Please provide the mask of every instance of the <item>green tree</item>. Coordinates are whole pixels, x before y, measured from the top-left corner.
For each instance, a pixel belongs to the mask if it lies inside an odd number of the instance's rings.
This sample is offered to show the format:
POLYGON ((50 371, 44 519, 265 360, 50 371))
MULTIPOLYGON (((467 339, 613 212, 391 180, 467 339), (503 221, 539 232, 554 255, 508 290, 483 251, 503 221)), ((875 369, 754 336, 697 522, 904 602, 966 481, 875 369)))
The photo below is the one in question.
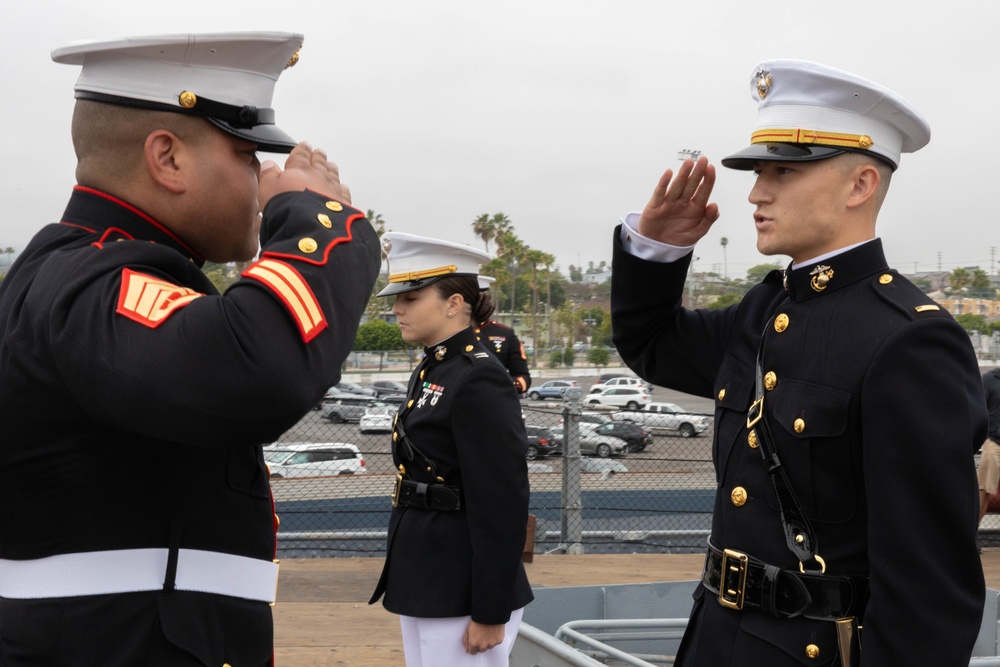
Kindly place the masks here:
POLYGON ((968 269, 959 266, 958 268, 954 269, 949 276, 949 286, 954 291, 959 291, 971 284, 972 276, 968 269))
POLYGON ((966 313, 967 314, 960 314, 955 316, 955 320, 970 334, 974 331, 981 333, 985 333, 990 330, 984 316, 966 313))
POLYGON ((573 265, 569 265, 568 270, 569 274, 569 278, 571 282, 578 283, 582 281, 583 275, 583 270, 573 265))
POLYGON ((496 235, 496 229, 495 224, 490 218, 489 214, 481 214, 472 223, 473 232, 484 241, 486 252, 489 252, 489 247, 490 241, 494 239, 496 235))
POLYGON ((586 354, 587 362, 598 367, 606 367, 608 364, 610 356, 608 350, 602 347, 591 347, 586 354))
POLYGON ((989 275, 983 270, 977 267, 973 271, 970 277, 969 287, 971 295, 976 298, 992 298, 995 294, 989 275))
POLYGON ((385 223, 381 214, 377 213, 373 209, 368 209, 366 213, 366 217, 372 225, 379 237, 381 237, 386 232, 385 223))
POLYGON ((600 323, 591 330, 591 341, 592 349, 595 347, 609 347, 613 345, 612 338, 612 325, 610 313, 606 313, 606 315, 600 323))
POLYGON ((774 270, 779 270, 784 267, 778 263, 766 263, 764 264, 760 264, 750 268, 747 272, 747 280, 750 282, 755 284, 761 282, 767 274, 774 270))
POLYGON ((734 293, 726 293, 718 296, 711 302, 707 304, 707 308, 712 309, 721 309, 740 302, 742 299, 742 295, 734 293))
POLYGON ((380 319, 373 319, 359 326, 353 347, 353 351, 385 351, 406 349, 410 346, 402 339, 399 327, 380 319))

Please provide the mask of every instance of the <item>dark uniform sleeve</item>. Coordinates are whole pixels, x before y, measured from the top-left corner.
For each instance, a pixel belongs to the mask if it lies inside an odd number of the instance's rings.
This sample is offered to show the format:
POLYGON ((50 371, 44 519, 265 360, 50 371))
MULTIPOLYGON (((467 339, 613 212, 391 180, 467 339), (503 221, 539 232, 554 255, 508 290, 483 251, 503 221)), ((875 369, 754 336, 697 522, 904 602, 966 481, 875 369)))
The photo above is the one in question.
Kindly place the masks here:
POLYGON ((674 262, 664 263, 643 260, 628 253, 622 248, 619 235, 620 226, 614 233, 614 242, 611 297, 613 341, 623 360, 640 378, 661 386, 668 386, 693 395, 710 397, 721 362, 728 334, 739 305, 716 311, 689 311, 682 308, 681 301, 691 255, 674 262))
POLYGON ((513 602, 516 581, 522 567, 521 556, 525 542, 529 494, 525 453, 526 436, 518 400, 503 369, 495 362, 477 364, 464 381, 461 394, 455 401, 453 415, 453 431, 461 468, 472 552, 471 615, 474 621, 486 624, 507 623, 511 610, 518 608, 513 602))
POLYGON ((515 387, 519 394, 525 393, 531 387, 531 377, 523 344, 511 329, 511 333, 508 337, 508 349, 506 362, 505 364, 514 382, 515 387))
POLYGON ((864 621, 863 646, 864 664, 964 665, 979 630, 983 606, 984 579, 974 539, 978 517, 978 495, 969 442, 983 442, 987 422, 977 364, 966 333, 944 314, 911 322, 888 341, 870 369, 863 390, 862 423, 865 489, 868 500, 870 596, 864 621))
POLYGON ((267 442, 278 437, 319 400, 324 390, 339 378, 340 366, 351 347, 380 264, 378 238, 362 213, 309 191, 278 195, 265 208, 262 227, 262 256, 221 296, 195 266, 174 251, 143 242, 112 243, 98 249, 60 280, 51 325, 51 347, 69 390, 91 418, 135 434, 204 447, 267 442), (160 307, 151 309, 146 302, 155 297, 160 307))

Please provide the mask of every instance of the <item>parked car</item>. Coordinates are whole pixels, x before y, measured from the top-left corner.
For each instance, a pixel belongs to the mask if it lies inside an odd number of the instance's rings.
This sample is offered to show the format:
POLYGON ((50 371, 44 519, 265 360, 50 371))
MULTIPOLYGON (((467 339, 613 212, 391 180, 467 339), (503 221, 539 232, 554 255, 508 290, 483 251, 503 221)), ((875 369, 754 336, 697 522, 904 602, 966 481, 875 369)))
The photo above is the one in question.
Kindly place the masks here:
POLYGON ((639 422, 650 429, 676 432, 683 437, 691 437, 705 433, 709 429, 711 417, 703 415, 693 414, 677 405, 672 403, 653 402, 648 404, 638 411, 620 411, 611 416, 616 420, 639 422))
POLYGON ((393 394, 401 394, 405 395, 407 391, 407 386, 400 382, 395 381, 379 380, 366 385, 364 388, 374 391, 377 397, 381 399, 384 395, 393 394))
POLYGON ((649 393, 643 388, 623 386, 621 387, 611 387, 596 393, 588 394, 584 399, 587 404, 593 406, 601 405, 635 409, 645 406, 649 401, 649 393))
POLYGON ((355 474, 367 473, 364 457, 355 445, 344 443, 275 443, 264 448, 264 454, 272 479, 355 474))
MULTIPOLYGON (((602 458, 608 458, 615 455, 625 455, 628 444, 623 440, 614 436, 602 435, 594 433, 597 425, 583 422, 579 424, 579 443, 580 451, 583 456, 596 456, 602 458)), ((553 438, 558 444, 560 450, 564 451, 564 430, 562 426, 552 428, 553 438)))
POLYGON ((528 398, 535 400, 544 400, 549 398, 562 399, 567 389, 574 387, 579 387, 578 383, 572 380, 552 380, 531 388, 528 393, 528 398))
POLYGON ((391 394, 386 394, 378 398, 379 402, 385 403, 391 405, 394 409, 398 409, 399 405, 405 401, 406 397, 405 393, 400 393, 398 394, 395 393, 391 394))
POLYGON ((627 377, 631 377, 625 373, 617 372, 610 372, 608 373, 604 373, 599 376, 597 384, 602 384, 602 385, 612 378, 627 377))
POLYGON ((346 381, 342 381, 329 388, 328 393, 349 394, 361 395, 374 397, 378 396, 375 390, 364 387, 357 383, 346 381))
POLYGON ((612 421, 608 423, 598 425, 594 430, 595 434, 613 436, 623 439, 627 444, 627 452, 632 453, 644 451, 653 441, 652 435, 641 425, 636 422, 624 421, 612 421))
POLYGON ((376 402, 374 397, 367 395, 345 394, 329 394, 323 398, 322 417, 330 421, 340 423, 351 421, 355 422, 359 421, 366 408, 376 402))
POLYGON ((547 427, 534 425, 526 425, 527 440, 526 457, 529 461, 544 456, 562 455, 561 447, 555 440, 551 430, 547 427))
POLYGON ((365 408, 359 419, 359 433, 384 432, 392 432, 394 419, 399 406, 392 406, 382 403, 371 404, 365 408))
POLYGON ((636 376, 618 376, 602 381, 599 378, 599 382, 592 385, 588 393, 589 394, 599 393, 605 389, 613 387, 630 387, 642 389, 647 393, 651 393, 653 387, 636 376))

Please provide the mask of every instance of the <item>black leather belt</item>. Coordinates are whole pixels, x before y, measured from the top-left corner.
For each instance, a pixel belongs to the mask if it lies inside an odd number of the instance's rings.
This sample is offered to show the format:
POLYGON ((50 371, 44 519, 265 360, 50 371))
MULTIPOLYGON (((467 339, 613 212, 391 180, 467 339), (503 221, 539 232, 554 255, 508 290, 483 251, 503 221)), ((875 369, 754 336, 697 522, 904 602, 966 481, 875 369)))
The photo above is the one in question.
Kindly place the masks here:
POLYGON ((767 564, 740 552, 728 549, 721 551, 710 545, 708 551, 702 582, 708 590, 716 594, 721 605, 738 611, 746 607, 757 608, 773 616, 791 618, 800 616, 816 620, 833 620, 846 617, 863 615, 868 589, 868 577, 796 572, 767 564))
POLYGON ((416 507, 427 510, 446 511, 460 510, 462 506, 462 491, 460 487, 450 486, 439 484, 429 484, 406 479, 397 474, 392 496, 392 507, 416 507))

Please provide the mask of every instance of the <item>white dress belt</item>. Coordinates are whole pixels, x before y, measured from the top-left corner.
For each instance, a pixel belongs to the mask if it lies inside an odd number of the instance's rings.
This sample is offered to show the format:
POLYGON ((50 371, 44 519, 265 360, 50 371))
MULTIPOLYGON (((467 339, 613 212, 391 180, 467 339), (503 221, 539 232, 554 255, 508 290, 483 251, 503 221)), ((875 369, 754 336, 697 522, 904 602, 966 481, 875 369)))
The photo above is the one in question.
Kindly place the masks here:
MULTIPOLYGON (((56 598, 163 590, 169 551, 164 548, 144 548, 62 554, 33 560, 0 560, 0 597, 14 599, 56 598)), ((174 588, 178 590, 211 593, 273 603, 276 597, 278 566, 275 562, 211 551, 179 549, 174 588)))

